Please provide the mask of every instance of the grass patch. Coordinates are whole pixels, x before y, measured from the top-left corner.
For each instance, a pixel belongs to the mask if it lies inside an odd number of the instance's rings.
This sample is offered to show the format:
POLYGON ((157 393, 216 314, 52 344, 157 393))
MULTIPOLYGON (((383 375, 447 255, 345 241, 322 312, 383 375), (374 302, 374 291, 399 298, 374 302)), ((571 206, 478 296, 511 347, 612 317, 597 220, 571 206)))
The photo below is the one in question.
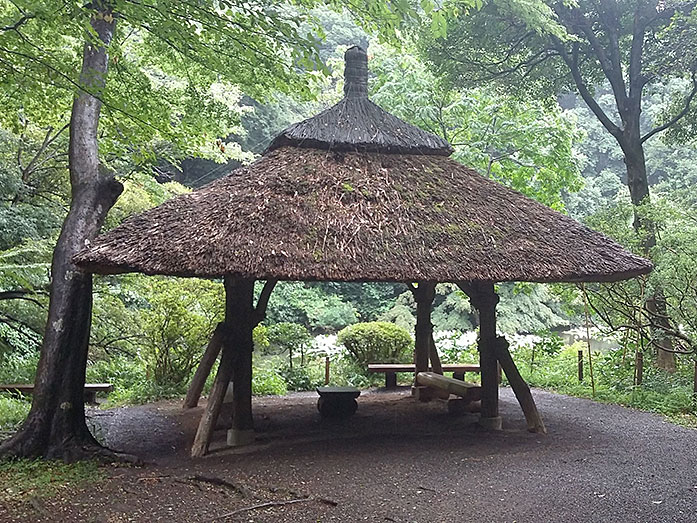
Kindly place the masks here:
POLYGON ((16 430, 26 417, 31 406, 29 399, 20 397, 10 394, 0 394, 0 440, 16 430))
POLYGON ((13 460, 9 461, 0 461, 0 503, 20 503, 28 500, 33 497, 43 498, 56 496, 62 491, 72 487, 76 487, 102 480, 105 476, 104 472, 96 461, 86 461, 69 464, 59 461, 35 460, 13 460))
POLYGON ((518 348, 513 354, 523 377, 530 386, 541 388, 568 395, 590 399, 600 402, 620 405, 660 414, 673 423, 688 427, 697 428, 697 411, 692 395, 692 363, 688 360, 680 365, 676 373, 670 374, 658 369, 649 358, 645 357, 644 382, 640 387, 633 384, 634 360, 620 350, 611 351, 607 353, 594 353, 595 395, 592 390, 586 352, 584 350, 584 381, 579 383, 577 375, 577 350, 584 345, 577 344, 552 353, 538 352, 533 361, 530 347, 518 348))

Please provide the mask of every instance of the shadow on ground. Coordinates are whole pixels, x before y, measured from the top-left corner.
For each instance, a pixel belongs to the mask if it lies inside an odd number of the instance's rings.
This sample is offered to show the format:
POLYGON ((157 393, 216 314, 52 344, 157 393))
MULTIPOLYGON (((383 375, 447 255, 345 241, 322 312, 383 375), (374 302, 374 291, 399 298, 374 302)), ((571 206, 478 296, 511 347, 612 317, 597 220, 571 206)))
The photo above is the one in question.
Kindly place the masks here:
POLYGON ((6 519, 45 521, 261 521, 275 522, 356 521, 435 522, 442 521, 523 522, 694 521, 697 508, 697 431, 678 427, 653 414, 535 390, 534 394, 550 434, 542 436, 526 432, 524 420, 510 390, 502 388, 500 401, 505 430, 496 434, 478 430, 475 415, 449 416, 444 402, 418 403, 407 392, 363 392, 356 415, 345 421, 322 421, 315 407, 316 393, 304 393, 255 399, 256 444, 235 450, 224 449, 225 431, 217 431, 211 456, 193 461, 187 455, 202 408, 181 411, 179 403, 165 402, 144 406, 89 412, 96 433, 110 447, 141 456, 151 464, 139 469, 116 468, 109 471, 109 480, 56 500, 49 511, 17 506, 6 519))

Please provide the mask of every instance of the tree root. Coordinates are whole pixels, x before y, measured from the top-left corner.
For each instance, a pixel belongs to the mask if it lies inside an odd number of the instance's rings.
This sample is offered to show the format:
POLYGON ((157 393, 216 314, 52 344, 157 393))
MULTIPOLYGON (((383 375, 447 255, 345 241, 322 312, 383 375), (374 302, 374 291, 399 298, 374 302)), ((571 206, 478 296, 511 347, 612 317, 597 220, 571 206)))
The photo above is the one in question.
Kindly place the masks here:
POLYGON ((103 464, 114 463, 130 464, 137 466, 143 465, 142 460, 137 456, 112 450, 101 445, 88 433, 82 436, 69 438, 59 443, 49 442, 27 430, 21 430, 0 445, 0 459, 42 458, 62 460, 67 463, 72 463, 85 460, 95 460, 103 464))

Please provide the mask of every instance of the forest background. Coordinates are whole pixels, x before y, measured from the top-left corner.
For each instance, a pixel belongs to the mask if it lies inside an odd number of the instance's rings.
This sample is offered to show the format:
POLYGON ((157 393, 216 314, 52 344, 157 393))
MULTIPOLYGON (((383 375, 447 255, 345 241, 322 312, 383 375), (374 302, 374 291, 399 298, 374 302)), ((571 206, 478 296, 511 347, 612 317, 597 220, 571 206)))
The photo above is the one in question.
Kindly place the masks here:
MULTIPOLYGON (((356 43, 369 48, 372 100, 398 116, 448 139, 455 146, 455 159, 601 231, 639 253, 650 255, 657 268, 651 276, 624 284, 582 287, 570 285, 500 284, 499 329, 516 341, 513 353, 530 384, 656 410, 686 423, 694 423, 697 317, 697 202, 691 189, 697 180, 694 110, 668 132, 653 137, 644 144, 651 200, 633 207, 622 149, 579 95, 571 89, 549 89, 544 95, 526 92, 526 78, 468 80, 453 66, 443 66, 444 43, 468 29, 454 25, 443 29, 437 16, 426 32, 397 47, 356 24, 351 13, 315 8, 301 22, 299 32, 315 31, 320 70, 306 73, 304 83, 286 82, 283 73, 270 67, 260 89, 220 82, 192 70, 189 84, 171 72, 177 57, 163 56, 159 67, 134 76, 128 67, 137 67, 139 47, 128 48, 130 34, 120 35, 119 49, 129 60, 116 75, 131 104, 107 107, 100 128, 100 156, 126 188, 106 219, 105 229, 113 228, 131 215, 203 185, 258 157, 275 134, 290 124, 315 113, 340 99, 343 50, 356 43), (672 328, 658 329, 644 311, 645 297, 658 287, 664 292, 672 328), (598 343, 592 382, 587 346, 559 334, 589 327, 598 343), (670 336, 677 355, 672 365, 658 365, 655 339, 670 336), (648 254, 634 226, 636 214, 652 224, 655 241, 648 254), (145 111, 178 124, 165 131, 138 124, 137 114, 145 111), (138 105, 140 90, 165 91, 168 105, 160 107, 138 105), (577 379, 578 349, 584 350, 585 380, 577 379), (190 92, 198 84, 209 104, 199 107, 200 93, 190 92)), ((52 250, 69 206, 68 135, 71 96, 47 89, 42 98, 17 97, 17 85, 2 84, 0 131, 0 383, 33 382, 46 320, 52 250)), ((122 275, 96 278, 87 381, 114 383, 106 405, 140 403, 183 394, 212 331, 222 318, 223 290, 219 281, 122 275)), ((374 383, 365 371, 366 359, 410 359, 405 333, 374 325, 365 328, 382 336, 382 345, 366 356, 348 350, 350 337, 367 336, 351 325, 386 321, 413 332, 414 302, 404 284, 280 282, 272 295, 266 321, 255 331, 255 393, 263 394, 309 389, 323 382, 325 356, 330 356, 334 383, 364 386, 374 383)), ((478 321, 466 297, 452 285, 439 285, 433 316, 439 349, 446 362, 474 362, 477 358, 473 335, 478 321)), ((660 125, 692 92, 695 74, 688 71, 654 83, 644 96, 642 126, 660 125)), ((28 400, 0 394, 0 431, 10 432, 27 416, 28 400)), ((613 86, 599 76, 592 88, 596 103, 610 115, 614 110, 613 86)))

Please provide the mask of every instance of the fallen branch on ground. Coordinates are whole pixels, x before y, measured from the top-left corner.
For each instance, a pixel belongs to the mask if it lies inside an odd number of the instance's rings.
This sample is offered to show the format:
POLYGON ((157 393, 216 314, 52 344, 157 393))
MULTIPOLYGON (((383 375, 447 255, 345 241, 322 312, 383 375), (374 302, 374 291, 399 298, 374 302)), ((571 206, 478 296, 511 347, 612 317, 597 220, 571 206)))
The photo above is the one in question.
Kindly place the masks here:
POLYGON ((208 521, 215 521, 227 518, 242 513, 263 508, 288 505, 305 502, 315 501, 332 506, 337 506, 338 502, 324 498, 306 497, 283 501, 272 501, 241 508, 234 511, 223 514, 208 521))

